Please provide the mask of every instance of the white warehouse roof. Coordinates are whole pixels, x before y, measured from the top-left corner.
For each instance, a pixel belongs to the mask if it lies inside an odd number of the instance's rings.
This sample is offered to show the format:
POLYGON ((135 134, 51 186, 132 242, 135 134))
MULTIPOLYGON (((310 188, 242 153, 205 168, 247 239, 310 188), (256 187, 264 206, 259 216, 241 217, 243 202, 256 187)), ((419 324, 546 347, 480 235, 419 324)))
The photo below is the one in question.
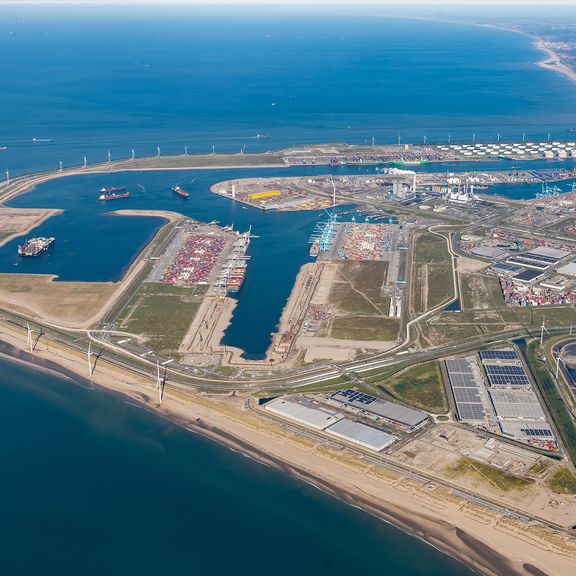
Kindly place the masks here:
POLYGON ((341 419, 342 415, 333 410, 314 404, 309 400, 298 401, 294 399, 280 397, 269 402, 264 407, 269 411, 280 415, 284 417, 319 430, 323 430, 341 419))
POLYGON ((380 451, 386 448, 395 442, 396 437, 392 435, 367 425, 344 418, 326 429, 325 432, 351 442, 376 451, 380 451))

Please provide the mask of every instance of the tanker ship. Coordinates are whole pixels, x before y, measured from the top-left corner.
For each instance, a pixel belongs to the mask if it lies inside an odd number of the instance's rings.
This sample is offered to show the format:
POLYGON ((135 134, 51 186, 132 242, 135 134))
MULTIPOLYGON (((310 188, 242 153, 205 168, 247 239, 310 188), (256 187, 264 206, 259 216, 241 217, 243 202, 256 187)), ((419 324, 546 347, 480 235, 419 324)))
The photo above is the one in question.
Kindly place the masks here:
POLYGON ((190 198, 190 194, 189 193, 178 186, 172 186, 171 189, 174 193, 185 199, 189 199, 190 198))
POLYGON ((35 237, 28 240, 22 245, 18 245, 18 253, 20 256, 29 257, 37 256, 49 248, 55 241, 55 237, 35 237))
POLYGON ((99 200, 102 201, 114 200, 116 199, 127 198, 131 196, 130 192, 126 192, 126 186, 119 187, 101 188, 100 193, 99 200))

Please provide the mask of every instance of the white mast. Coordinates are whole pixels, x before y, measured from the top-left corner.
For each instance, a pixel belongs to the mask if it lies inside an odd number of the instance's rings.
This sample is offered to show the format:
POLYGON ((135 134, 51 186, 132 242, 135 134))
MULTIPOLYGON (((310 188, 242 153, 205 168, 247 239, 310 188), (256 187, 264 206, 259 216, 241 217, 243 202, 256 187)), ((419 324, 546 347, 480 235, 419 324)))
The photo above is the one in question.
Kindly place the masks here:
POLYGON ((89 344, 87 354, 88 372, 90 377, 92 376, 94 371, 94 367, 92 365, 91 358, 92 354, 91 349, 91 340, 89 340, 89 344))
POLYGON ((32 334, 33 332, 28 322, 27 323, 27 347, 29 348, 30 352, 33 352, 33 339, 32 334))

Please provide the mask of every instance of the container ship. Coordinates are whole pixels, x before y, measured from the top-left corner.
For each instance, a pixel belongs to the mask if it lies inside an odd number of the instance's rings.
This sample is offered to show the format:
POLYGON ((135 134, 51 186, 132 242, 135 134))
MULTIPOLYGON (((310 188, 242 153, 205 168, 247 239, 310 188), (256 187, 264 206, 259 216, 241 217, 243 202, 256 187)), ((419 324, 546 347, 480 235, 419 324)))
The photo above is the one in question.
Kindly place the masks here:
POLYGON ((126 191, 125 185, 120 187, 102 188, 100 191, 99 201, 106 201, 130 197, 131 193, 126 191))
POLYGON ((250 243, 251 231, 238 236, 233 245, 231 258, 229 260, 228 268, 225 273, 225 282, 227 293, 238 293, 243 283, 247 268, 247 262, 250 258, 245 254, 250 243))
POLYGON ((189 193, 178 186, 172 186, 171 188, 172 192, 176 194, 185 199, 189 199, 190 198, 190 194, 189 193))
POLYGON ((247 266, 245 262, 241 261, 236 264, 230 271, 228 275, 227 282, 227 291, 230 293, 238 293, 244 280, 245 275, 247 266))
POLYGON ((22 245, 18 245, 18 255, 25 257, 32 257, 37 256, 49 248, 55 241, 55 237, 35 237, 28 240, 22 245))
POLYGON ((390 162, 390 164, 395 165, 403 166, 418 165, 425 165, 429 163, 429 161, 424 159, 420 159, 422 160, 401 160, 390 162))

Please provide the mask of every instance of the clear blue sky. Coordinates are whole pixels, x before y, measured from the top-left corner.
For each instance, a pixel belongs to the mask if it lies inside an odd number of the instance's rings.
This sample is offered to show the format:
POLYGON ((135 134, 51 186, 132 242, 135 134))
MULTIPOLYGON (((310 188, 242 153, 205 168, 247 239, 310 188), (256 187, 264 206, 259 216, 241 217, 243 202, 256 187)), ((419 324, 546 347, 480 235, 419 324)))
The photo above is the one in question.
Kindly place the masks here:
POLYGON ((561 5, 570 6, 575 4, 576 0, 359 0, 355 2, 351 0, 230 0, 0 0, 0 4, 16 5, 23 4, 70 4, 74 5, 85 4, 101 5, 110 4, 156 4, 160 5, 173 4, 191 5, 196 4, 260 4, 264 5, 285 4, 363 4, 386 5, 394 4, 398 5, 417 4, 433 6, 434 5, 477 6, 489 4, 501 6, 510 5, 561 5))

